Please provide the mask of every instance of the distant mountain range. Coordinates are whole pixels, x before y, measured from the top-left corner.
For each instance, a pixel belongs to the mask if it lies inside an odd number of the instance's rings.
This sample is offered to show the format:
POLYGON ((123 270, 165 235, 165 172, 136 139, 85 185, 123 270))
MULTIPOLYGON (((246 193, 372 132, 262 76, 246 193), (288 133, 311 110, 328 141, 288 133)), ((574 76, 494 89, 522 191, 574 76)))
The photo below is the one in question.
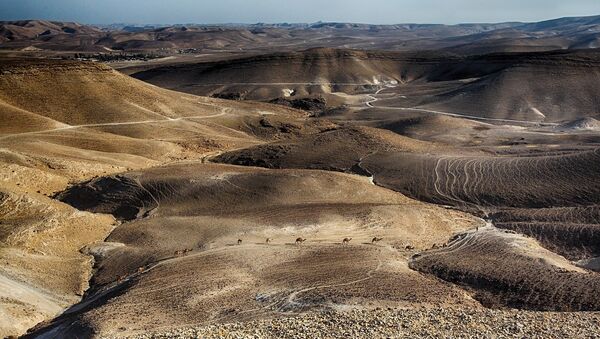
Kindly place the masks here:
POLYGON ((399 50, 435 50, 443 49, 459 54, 481 54, 497 52, 520 52, 594 48, 600 47, 600 16, 562 18, 534 23, 509 22, 503 23, 477 23, 452 25, 430 24, 411 24, 379 25, 327 22, 291 24, 287 23, 275 24, 238 24, 204 25, 193 24, 179 25, 141 25, 119 24, 92 26, 74 23, 34 20, 0 22, 0 48, 12 50, 37 49, 63 51, 96 52, 124 51, 129 52, 139 52, 158 50, 168 53, 184 49, 205 50, 255 50, 260 51, 276 47, 286 50, 294 50, 318 47, 399 50))

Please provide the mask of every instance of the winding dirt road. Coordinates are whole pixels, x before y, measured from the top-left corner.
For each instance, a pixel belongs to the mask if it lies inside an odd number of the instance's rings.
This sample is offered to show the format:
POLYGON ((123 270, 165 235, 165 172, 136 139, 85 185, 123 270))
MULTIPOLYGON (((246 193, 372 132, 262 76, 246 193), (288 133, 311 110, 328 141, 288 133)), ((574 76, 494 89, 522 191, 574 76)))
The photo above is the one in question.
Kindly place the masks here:
POLYGON ((138 121, 124 122, 102 123, 93 124, 73 125, 69 125, 52 129, 28 132, 19 133, 11 134, 0 136, 0 140, 15 137, 26 135, 31 135, 47 133, 52 132, 70 130, 79 128, 96 127, 112 126, 135 125, 139 124, 162 123, 169 123, 176 122, 184 120, 193 119, 207 119, 222 116, 228 113, 225 109, 221 112, 213 115, 191 116, 182 117, 174 118, 169 118, 157 120, 148 120, 138 121))
POLYGON ((387 109, 392 110, 411 111, 428 113, 462 118, 474 120, 485 121, 499 122, 512 123, 533 125, 540 126, 556 126, 559 124, 553 123, 545 123, 511 119, 491 118, 482 117, 462 114, 446 112, 415 107, 408 108, 404 107, 384 106, 373 106, 374 103, 381 100, 374 96, 380 94, 384 90, 390 88, 394 88, 397 86, 387 86, 378 90, 373 94, 366 95, 371 99, 364 104, 369 108, 387 109))

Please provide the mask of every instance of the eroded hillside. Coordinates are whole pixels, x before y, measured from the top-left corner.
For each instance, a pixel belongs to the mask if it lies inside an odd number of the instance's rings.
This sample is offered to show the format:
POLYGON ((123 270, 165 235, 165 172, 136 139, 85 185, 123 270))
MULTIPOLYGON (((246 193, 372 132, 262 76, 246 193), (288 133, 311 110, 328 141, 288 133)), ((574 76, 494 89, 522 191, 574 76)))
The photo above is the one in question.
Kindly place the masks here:
MULTIPOLYGON (((496 54, 466 57, 445 52, 402 53, 323 48, 155 68, 137 76, 168 89, 142 82, 99 63, 60 60, 6 59, 0 65, 0 118, 11 123, 0 125, 0 287, 1 335, 57 336, 112 337, 161 333, 190 326, 228 326, 308 314, 348 314, 349 309, 378 317, 382 308, 463 310, 476 314, 485 314, 485 307, 499 309, 514 308, 515 317, 541 315, 522 311, 600 311, 598 263, 600 177, 596 90, 598 64, 596 51, 496 54), (326 102, 325 110, 308 112, 251 100, 319 98, 326 102), (236 101, 197 96, 230 93, 236 101)), ((597 313, 549 314, 549 319, 575 318, 592 323, 597 313)), ((167 27, 162 34, 182 33, 167 27)), ((465 325, 466 317, 450 320, 465 325)))
POLYGON ((199 95, 215 95, 240 99, 263 100, 323 97, 329 107, 344 105, 356 106, 357 102, 367 101, 380 111, 392 110, 417 111, 504 121, 544 122, 550 123, 587 117, 598 117, 600 104, 597 100, 598 95, 600 54, 596 51, 588 51, 492 54, 466 57, 446 52, 409 52, 365 51, 321 48, 297 52, 270 54, 213 62, 191 63, 154 68, 136 73, 132 76, 162 87, 199 95), (387 94, 375 102, 365 95, 379 90, 387 94))
POLYGON ((144 168, 185 159, 201 159, 203 155, 231 148, 237 148, 282 138, 290 138, 322 129, 324 124, 307 122, 303 113, 270 105, 232 102, 197 97, 164 90, 132 79, 99 64, 58 61, 12 59, 2 63, 0 75, 0 115, 5 123, 0 128, 0 238, 2 262, 2 335, 20 333, 39 322, 54 316, 80 299, 87 288, 93 265, 92 256, 79 251, 85 246, 105 239, 119 222, 108 214, 87 214, 49 197, 73 183, 98 176, 144 168))

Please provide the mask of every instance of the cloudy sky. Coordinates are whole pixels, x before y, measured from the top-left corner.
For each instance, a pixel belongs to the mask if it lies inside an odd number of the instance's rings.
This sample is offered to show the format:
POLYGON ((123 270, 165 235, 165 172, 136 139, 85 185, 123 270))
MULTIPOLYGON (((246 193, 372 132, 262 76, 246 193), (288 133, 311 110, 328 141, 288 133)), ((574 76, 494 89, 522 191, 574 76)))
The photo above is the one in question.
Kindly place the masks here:
POLYGON ((305 22, 328 21, 389 24, 394 23, 441 23, 450 24, 466 22, 536 21, 567 16, 600 15, 600 0, 292 0, 94 0, 0 0, 0 20, 39 19, 74 21, 85 23, 210 23, 305 22))

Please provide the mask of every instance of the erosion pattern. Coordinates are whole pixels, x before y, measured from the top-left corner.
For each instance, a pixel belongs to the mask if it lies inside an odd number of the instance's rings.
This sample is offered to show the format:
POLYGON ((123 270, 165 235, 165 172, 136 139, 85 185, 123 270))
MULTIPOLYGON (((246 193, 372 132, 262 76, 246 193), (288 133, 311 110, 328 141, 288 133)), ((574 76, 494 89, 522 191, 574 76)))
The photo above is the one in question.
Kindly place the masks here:
POLYGON ((473 302, 455 288, 407 269, 408 252, 371 244, 372 235, 376 234, 394 247, 404 249, 407 243, 416 248, 429 248, 444 241, 453 233, 479 225, 481 221, 466 214, 415 201, 395 192, 375 186, 364 178, 340 173, 304 170, 273 170, 197 163, 166 166, 116 177, 97 179, 72 187, 58 196, 60 200, 75 203, 84 210, 109 212, 118 218, 140 217, 122 225, 109 236, 105 243, 90 247, 88 251, 96 257, 96 272, 83 302, 69 310, 38 333, 52 332, 67 336, 83 333, 119 333, 111 323, 115 312, 119 314, 121 325, 131 331, 142 331, 150 327, 182 325, 189 322, 202 323, 245 320, 327 307, 336 304, 361 304, 371 302, 411 302, 449 304, 473 302), (145 215, 123 213, 124 207, 150 211, 145 215), (341 245, 340 233, 352 238, 356 245, 341 245), (308 239, 308 243, 300 245, 293 243, 298 236, 308 239), (414 286, 409 289, 394 288, 401 285, 414 286))
MULTIPOLYGON (((301 167, 330 169, 372 176, 375 183, 418 199, 465 210, 487 219, 495 224, 481 231, 458 237, 445 248, 428 252, 413 259, 411 267, 478 290, 475 297, 485 304, 544 310, 596 310, 599 304, 586 288, 597 283, 598 275, 585 270, 597 270, 598 208, 600 193, 600 153, 598 149, 545 152, 538 154, 523 151, 519 154, 493 157, 481 152, 465 151, 458 155, 459 151, 439 144, 411 143, 409 148, 400 135, 390 140, 386 146, 356 153, 339 151, 337 157, 314 153, 314 147, 322 140, 327 140, 332 145, 351 145, 340 141, 357 131, 341 129, 297 142, 280 142, 227 153, 216 157, 215 161, 279 168, 296 168, 301 167), (505 232, 498 228, 515 231, 530 236, 538 242, 505 232)), ((369 138, 347 138, 367 145, 369 138)))
MULTIPOLYGON (((102 64, 81 62, 37 59, 4 59, 0 64, 0 147, 0 303, 0 336, 21 334, 37 323, 55 316, 78 300, 89 287, 88 282, 92 273, 92 256, 79 251, 88 244, 105 239, 119 222, 104 209, 93 215, 51 198, 72 183, 191 158, 199 159, 212 152, 286 138, 327 128, 327 124, 307 124, 304 113, 273 105, 241 103, 191 96, 158 88, 123 75, 102 64)), ((144 207, 133 200, 114 214, 125 219, 143 216, 154 208, 151 201, 144 207), (141 206, 135 210, 128 205, 141 206)), ((117 191, 127 192, 127 186, 136 183, 124 181, 117 191)), ((85 196, 80 196, 79 204, 89 203, 85 196)), ((140 194, 139 201, 146 202, 146 197, 140 194)), ((102 179, 101 183, 110 184, 110 179, 102 179)))
POLYGON ((530 240, 521 239, 513 234, 502 232, 490 226, 479 230, 477 233, 463 234, 443 249, 430 251, 413 259, 411 266, 422 271, 434 274, 442 279, 477 288, 475 297, 485 305, 495 306, 499 303, 512 307, 541 310, 576 311, 598 310, 600 300, 597 294, 592 292, 600 286, 600 277, 578 268, 562 258, 533 244, 529 244, 530 240))
MULTIPOLYGON (((516 308, 515 319, 522 314, 547 314, 521 311, 600 311, 599 288, 600 254, 599 241, 600 158, 598 128, 598 52, 573 50, 465 55, 444 51, 398 53, 327 48, 275 53, 269 52, 200 56, 166 67, 171 59, 145 64, 138 78, 190 94, 157 87, 124 75, 101 63, 59 60, 3 58, 0 64, 0 118, 11 122, 0 126, 0 335, 20 335, 30 328, 29 337, 124 336, 196 325, 209 326, 294 316, 306 311, 344 312, 405 307, 413 309, 453 309, 516 308), (247 100, 225 100, 194 95, 199 87, 218 97, 267 100, 271 96, 284 103, 319 103, 311 114, 284 106, 247 100)), ((155 37, 246 39, 247 44, 270 40, 260 30, 171 27, 140 32, 150 42, 128 41, 129 33, 85 32, 85 27, 53 23, 32 23, 32 30, 48 26, 47 41, 99 34, 94 47, 113 45, 129 48, 171 44, 155 37)), ((325 41, 337 39, 324 33, 353 28, 322 23, 313 31, 325 41)), ((596 314, 580 313, 573 317, 587 320, 593 333, 596 314)), ((544 23, 558 32, 574 20, 544 23)), ((568 47, 577 40, 564 37, 551 38, 558 45, 568 47)), ((7 43, 14 46, 39 40, 24 36, 7 43)), ((8 29, 15 34, 29 23, 12 23, 8 29)), ((595 18, 575 22, 593 30, 595 18)), ((540 36, 536 25, 517 25, 540 36)), ((468 25, 456 30, 496 30, 468 25)), ((378 27, 393 30, 411 30, 405 27, 378 27)), ((572 316, 549 315, 553 319, 567 319, 572 316)))
POLYGON ((388 187, 392 187, 422 199, 446 205, 492 207, 521 207, 538 208, 550 206, 570 206, 593 205, 600 203, 600 150, 593 150, 554 155, 538 155, 495 157, 475 156, 471 157, 449 156, 437 156, 396 154, 363 159, 364 167, 376 175, 376 180, 388 187), (417 173, 417 175, 403 176, 395 173, 417 173))
POLYGON ((598 222, 598 207, 600 192, 600 153, 598 149, 591 151, 581 151, 556 155, 514 156, 497 158, 475 157, 440 157, 404 156, 402 161, 378 159, 376 164, 371 167, 369 161, 363 161, 364 165, 381 184, 427 201, 460 207, 491 218, 498 227, 514 230, 536 238, 548 247, 570 258, 579 260, 597 256, 598 222), (398 172, 422 173, 422 175, 400 176, 398 172), (401 165, 391 171, 392 163, 401 165))
POLYGON ((370 106, 381 110, 416 109, 483 118, 553 123, 587 117, 598 117, 600 104, 598 100, 600 53, 594 50, 527 53, 502 53, 471 56, 462 56, 441 51, 418 52, 363 51, 344 49, 318 48, 304 51, 270 54, 213 62, 187 63, 153 68, 135 73, 134 77, 164 87, 198 95, 214 95, 254 100, 281 100, 287 98, 325 97, 329 107, 352 104, 351 95, 371 93, 384 88, 389 95, 378 102, 370 101, 370 106))

